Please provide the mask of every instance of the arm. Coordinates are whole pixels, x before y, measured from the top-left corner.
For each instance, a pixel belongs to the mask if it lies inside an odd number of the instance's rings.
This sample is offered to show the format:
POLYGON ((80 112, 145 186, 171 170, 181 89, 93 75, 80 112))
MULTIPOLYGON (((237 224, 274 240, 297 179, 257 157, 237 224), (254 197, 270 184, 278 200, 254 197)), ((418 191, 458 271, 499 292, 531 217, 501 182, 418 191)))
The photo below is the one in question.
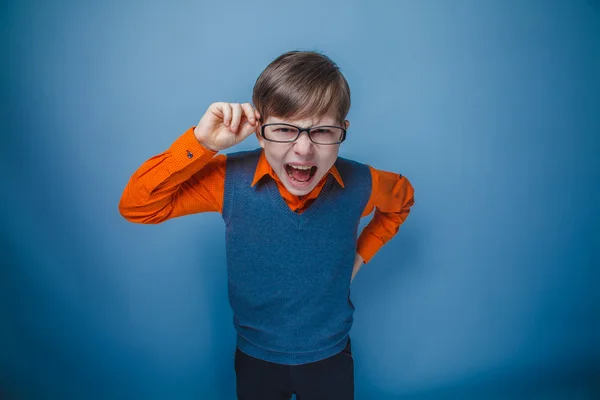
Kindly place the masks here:
POLYGON ((357 255, 354 266, 353 277, 364 263, 369 262, 378 250, 398 232, 400 226, 407 218, 414 203, 414 189, 406 177, 390 172, 378 170, 370 167, 372 179, 372 193, 362 216, 367 216, 375 209, 374 217, 364 229, 358 239, 357 246, 357 255))
POLYGON ((140 166, 130 179, 124 190, 119 205, 119 211, 124 218, 131 222, 150 224, 157 224, 173 218, 188 214, 213 211, 221 212, 223 195, 226 155, 220 155, 214 157, 217 152, 204 147, 199 143, 194 133, 194 128, 190 128, 173 143, 168 150, 149 159, 140 166))
POLYGON ((119 206, 120 214, 129 221, 138 223, 155 224, 173 218, 188 214, 211 211, 222 211, 226 159, 225 155, 214 157, 217 152, 233 146, 250 136, 259 126, 260 115, 250 103, 232 103, 218 102, 210 105, 196 127, 188 130, 170 146, 168 150, 147 160, 132 176, 123 193, 119 206))

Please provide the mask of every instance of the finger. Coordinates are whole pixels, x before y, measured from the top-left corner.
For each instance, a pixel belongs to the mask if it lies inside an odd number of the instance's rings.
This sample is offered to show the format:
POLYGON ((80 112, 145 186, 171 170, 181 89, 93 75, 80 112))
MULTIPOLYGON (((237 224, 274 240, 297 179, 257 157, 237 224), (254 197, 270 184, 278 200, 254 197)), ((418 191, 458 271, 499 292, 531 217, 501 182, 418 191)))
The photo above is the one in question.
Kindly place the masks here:
POLYGON ((232 113, 232 117, 230 130, 235 133, 240 124, 240 120, 242 113, 242 109, 240 104, 238 103, 231 103, 232 113))
POLYGON ((216 110, 220 113, 222 117, 223 123, 225 126, 229 126, 230 122, 231 122, 232 114, 231 106, 227 103, 223 102, 218 102, 220 103, 216 103, 216 110))
POLYGON ((256 119, 256 118, 253 107, 250 103, 243 103, 242 106, 244 112, 247 119, 251 125, 255 125, 256 119))
POLYGON ((257 130, 258 126, 258 124, 253 125, 248 122, 242 126, 238 135, 239 138, 238 141, 241 141, 245 139, 257 130))

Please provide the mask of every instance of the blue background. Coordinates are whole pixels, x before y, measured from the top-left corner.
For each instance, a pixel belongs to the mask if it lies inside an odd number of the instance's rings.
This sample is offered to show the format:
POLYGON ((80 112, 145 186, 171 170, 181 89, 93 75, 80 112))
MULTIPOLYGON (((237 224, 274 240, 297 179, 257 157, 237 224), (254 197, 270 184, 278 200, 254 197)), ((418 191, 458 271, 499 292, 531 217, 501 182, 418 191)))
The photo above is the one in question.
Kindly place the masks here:
MULTIPOLYGON (((198 214, 156 225, 136 225, 122 219, 117 204, 130 175, 147 159, 167 149, 215 101, 250 102, 253 83, 267 64, 281 53, 295 49, 323 51, 339 64, 352 89, 351 128, 340 155, 408 176, 416 190, 416 206, 398 234, 359 273, 351 288, 356 311, 353 331, 357 399, 523 398, 586 399, 600 393, 600 240, 598 210, 600 203, 600 6, 598 1, 339 1, 113 2, 39 1, 3 2, 1 12, 1 143, 0 396, 28 399, 165 398, 234 399, 234 333, 227 296, 223 222, 218 214, 198 214)), ((230 151, 258 147, 253 137, 230 151)))

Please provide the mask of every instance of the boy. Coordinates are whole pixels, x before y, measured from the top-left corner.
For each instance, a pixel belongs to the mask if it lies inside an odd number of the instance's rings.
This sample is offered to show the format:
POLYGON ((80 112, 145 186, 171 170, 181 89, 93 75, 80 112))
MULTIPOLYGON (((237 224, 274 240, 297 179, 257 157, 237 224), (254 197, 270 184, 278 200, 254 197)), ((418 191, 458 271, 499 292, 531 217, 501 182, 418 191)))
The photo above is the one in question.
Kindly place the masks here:
POLYGON ((147 160, 132 176, 124 191, 118 208, 125 219, 139 223, 158 223, 187 214, 212 211, 221 212, 226 226, 226 245, 229 301, 233 311, 237 340, 235 358, 237 399, 289 399, 295 392, 298 400, 328 399, 354 399, 354 366, 350 345, 349 333, 353 320, 354 307, 350 299, 350 284, 362 264, 367 262, 398 230, 414 203, 412 186, 405 177, 338 157, 339 146, 345 140, 349 123, 346 119, 350 106, 350 90, 337 65, 326 56, 316 52, 291 51, 278 57, 260 74, 253 91, 252 104, 212 103, 197 125, 189 129, 164 152, 147 160), (238 143, 255 132, 260 146, 257 150, 215 155, 238 143), (374 217, 356 240, 360 218, 369 215, 375 207, 374 217))

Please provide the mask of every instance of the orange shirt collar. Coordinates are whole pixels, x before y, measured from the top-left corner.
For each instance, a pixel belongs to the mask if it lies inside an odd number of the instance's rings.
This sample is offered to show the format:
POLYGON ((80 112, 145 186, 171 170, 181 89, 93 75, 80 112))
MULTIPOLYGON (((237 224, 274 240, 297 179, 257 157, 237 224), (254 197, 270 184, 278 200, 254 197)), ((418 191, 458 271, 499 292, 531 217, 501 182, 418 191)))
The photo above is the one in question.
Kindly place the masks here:
MULTIPOLYGON (((259 161, 258 161, 255 173, 254 178, 251 185, 252 187, 262 178, 266 175, 271 176, 275 181, 279 182, 279 179, 268 162, 264 154, 264 149, 260 155, 259 161)), ((335 165, 333 165, 328 172, 332 174, 340 186, 343 188, 344 184, 340 174, 335 165)))

